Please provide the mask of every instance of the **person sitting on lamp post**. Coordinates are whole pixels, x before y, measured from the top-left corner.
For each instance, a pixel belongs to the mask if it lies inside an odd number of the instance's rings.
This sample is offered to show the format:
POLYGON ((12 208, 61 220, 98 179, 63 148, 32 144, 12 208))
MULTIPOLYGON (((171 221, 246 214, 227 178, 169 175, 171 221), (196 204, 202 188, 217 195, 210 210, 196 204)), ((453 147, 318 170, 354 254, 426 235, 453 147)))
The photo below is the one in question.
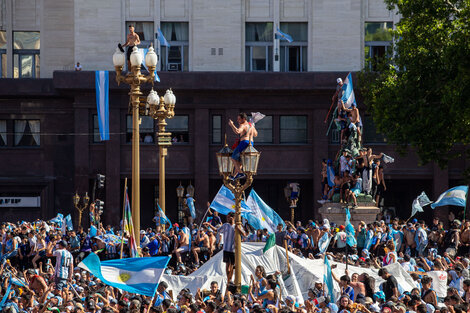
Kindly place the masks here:
POLYGON ((247 117, 246 113, 242 113, 238 114, 237 121, 239 124, 239 128, 236 127, 231 119, 229 121, 229 126, 232 128, 233 132, 239 136, 238 143, 236 147, 233 152, 232 157, 234 165, 235 170, 233 175, 229 178, 233 180, 245 178, 247 176, 242 172, 241 165, 241 159, 240 154, 247 148, 250 143, 253 144, 253 137, 257 137, 258 134, 254 125, 247 122, 247 117))

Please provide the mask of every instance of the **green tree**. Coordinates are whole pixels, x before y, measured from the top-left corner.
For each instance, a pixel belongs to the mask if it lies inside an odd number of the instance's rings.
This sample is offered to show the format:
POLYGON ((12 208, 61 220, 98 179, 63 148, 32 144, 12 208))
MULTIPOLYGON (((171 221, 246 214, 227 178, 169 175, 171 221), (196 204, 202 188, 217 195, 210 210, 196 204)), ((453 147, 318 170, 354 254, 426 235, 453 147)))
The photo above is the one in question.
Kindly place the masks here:
POLYGON ((410 146, 417 152, 423 164, 434 160, 442 167, 446 166, 449 160, 463 155, 466 157, 469 152, 466 147, 470 141, 470 0, 384 0, 390 9, 394 9, 402 16, 393 33, 395 40, 394 53, 385 60, 374 60, 379 63, 373 67, 376 71, 365 69, 359 74, 361 91, 378 130, 385 135, 389 143, 396 144, 400 153, 404 154, 410 146))

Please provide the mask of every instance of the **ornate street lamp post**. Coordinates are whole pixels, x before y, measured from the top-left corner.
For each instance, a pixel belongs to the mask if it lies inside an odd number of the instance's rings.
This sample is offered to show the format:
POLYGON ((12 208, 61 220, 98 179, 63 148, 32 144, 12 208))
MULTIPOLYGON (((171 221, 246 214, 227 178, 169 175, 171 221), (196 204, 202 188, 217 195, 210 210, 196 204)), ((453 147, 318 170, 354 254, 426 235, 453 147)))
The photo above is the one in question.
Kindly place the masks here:
POLYGON ((80 197, 77 192, 73 197, 73 202, 76 209, 78 210, 79 214, 79 219, 78 226, 80 227, 81 225, 82 215, 84 211, 88 206, 90 199, 87 192, 86 192, 84 197, 83 198, 83 203, 84 204, 80 205, 80 197))
POLYGON ((130 86, 130 106, 132 110, 133 122, 132 153, 132 214, 134 229, 134 234, 138 248, 140 244, 140 218, 140 176, 139 127, 139 111, 143 109, 144 113, 146 108, 146 103, 141 103, 139 97, 143 94, 140 90, 140 86, 145 83, 154 83, 155 69, 157 64, 158 58, 154 51, 153 47, 150 47, 145 58, 145 63, 149 71, 149 75, 144 75, 140 72, 143 57, 136 47, 134 47, 130 57, 131 69, 125 76, 121 74, 126 60, 124 53, 117 49, 113 56, 113 62, 116 72, 116 80, 119 85, 122 81, 130 86))
POLYGON ((159 196, 160 206, 163 212, 166 213, 165 194, 165 158, 167 155, 167 146, 171 146, 171 132, 166 132, 165 128, 167 124, 165 120, 166 118, 170 119, 174 117, 174 111, 176 100, 176 98, 171 89, 166 91, 164 97, 158 97, 158 94, 152 89, 148 97, 147 101, 149 105, 149 115, 157 120, 158 130, 157 134, 159 150, 159 196))
POLYGON ((223 182, 226 187, 231 190, 235 197, 235 222, 237 227, 235 233, 235 284, 238 292, 241 292, 241 235, 238 228, 242 226, 241 217, 241 204, 243 192, 245 190, 252 184, 254 175, 256 175, 260 154, 251 144, 241 153, 241 160, 243 169, 246 176, 245 184, 241 184, 239 180, 233 181, 228 178, 232 174, 233 164, 231 156, 233 152, 228 146, 225 141, 225 146, 216 154, 219 172, 223 178, 223 182))

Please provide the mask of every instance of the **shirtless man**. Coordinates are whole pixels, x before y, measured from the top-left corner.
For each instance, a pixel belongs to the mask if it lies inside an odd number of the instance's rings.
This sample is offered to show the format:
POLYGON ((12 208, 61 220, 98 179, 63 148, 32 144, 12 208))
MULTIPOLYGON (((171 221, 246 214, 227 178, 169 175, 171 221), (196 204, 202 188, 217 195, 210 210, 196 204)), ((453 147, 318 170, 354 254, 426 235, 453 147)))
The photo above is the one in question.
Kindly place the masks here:
POLYGON ((430 276, 426 276, 421 279, 421 283, 422 287, 421 297, 424 302, 432 304, 435 307, 437 307, 437 295, 435 291, 431 288, 433 280, 430 276))
POLYGON ((132 52, 133 48, 141 43, 140 39, 137 33, 135 33, 135 29, 133 25, 129 25, 129 33, 127 36, 126 43, 122 46, 124 47, 128 46, 127 50, 127 54, 128 68, 131 69, 130 56, 132 52))
POLYGON ((470 242, 470 221, 465 221, 464 224, 463 228, 460 233, 460 239, 459 255, 465 255, 469 252, 470 242))
MULTIPOLYGON (((366 294, 365 286, 364 283, 360 282, 359 279, 359 274, 357 273, 353 273, 351 277, 351 279, 350 286, 353 287, 354 291, 354 295, 355 297, 354 301, 355 301, 358 295, 361 294, 365 296, 366 294)), ((348 270, 345 270, 346 275, 350 276, 348 270)))
POLYGON ((405 251, 409 248, 410 249, 410 253, 408 253, 412 256, 413 255, 416 248, 416 243, 414 239, 415 237, 415 231, 414 226, 412 223, 408 223, 407 227, 404 230, 404 237, 405 245, 403 245, 404 250, 405 254, 409 254, 405 251))
POLYGON ((344 106, 344 102, 342 101, 341 100, 342 110, 344 111, 348 113, 349 113, 349 118, 351 123, 350 128, 356 128, 359 142, 361 141, 361 137, 360 120, 359 109, 358 111, 357 106, 354 102, 349 109, 344 106))
POLYGON ((193 247, 192 248, 191 250, 193 254, 195 261, 196 265, 199 265, 199 260, 198 253, 202 254, 210 251, 210 241, 208 235, 204 232, 206 231, 205 227, 199 230, 196 236, 195 241, 197 246, 193 247))
POLYGON ((233 132, 239 136, 239 141, 238 145, 233 152, 232 157, 234 165, 234 174, 230 178, 233 180, 245 178, 247 176, 242 172, 241 165, 241 159, 240 154, 247 148, 249 144, 253 142, 253 137, 257 137, 258 133, 254 125, 247 122, 247 117, 246 113, 240 113, 236 119, 239 125, 238 129, 234 124, 234 123, 230 118, 229 122, 229 126, 232 128, 233 132))
POLYGON ((182 227, 180 230, 179 228, 179 238, 177 248, 175 246, 175 250, 172 252, 176 255, 177 259, 177 264, 182 264, 181 253, 188 252, 189 252, 189 236, 183 231, 182 227))
POLYGON ((216 241, 217 239, 212 230, 213 229, 208 229, 208 233, 209 243, 210 256, 212 256, 216 247, 216 241))
POLYGON ((37 295, 41 297, 47 289, 47 285, 43 277, 39 275, 38 275, 32 270, 27 270, 25 276, 27 279, 29 289, 34 291, 37 295))

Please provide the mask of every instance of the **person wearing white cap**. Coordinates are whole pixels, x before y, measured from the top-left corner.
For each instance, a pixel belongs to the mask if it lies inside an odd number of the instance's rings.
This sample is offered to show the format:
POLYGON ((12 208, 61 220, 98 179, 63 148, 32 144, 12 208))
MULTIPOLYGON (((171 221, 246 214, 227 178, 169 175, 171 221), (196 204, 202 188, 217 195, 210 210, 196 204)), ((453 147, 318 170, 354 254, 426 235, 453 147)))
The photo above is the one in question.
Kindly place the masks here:
POLYGON ((149 238, 146 235, 146 234, 145 230, 141 230, 140 233, 140 244, 141 248, 145 248, 150 242, 149 238))

